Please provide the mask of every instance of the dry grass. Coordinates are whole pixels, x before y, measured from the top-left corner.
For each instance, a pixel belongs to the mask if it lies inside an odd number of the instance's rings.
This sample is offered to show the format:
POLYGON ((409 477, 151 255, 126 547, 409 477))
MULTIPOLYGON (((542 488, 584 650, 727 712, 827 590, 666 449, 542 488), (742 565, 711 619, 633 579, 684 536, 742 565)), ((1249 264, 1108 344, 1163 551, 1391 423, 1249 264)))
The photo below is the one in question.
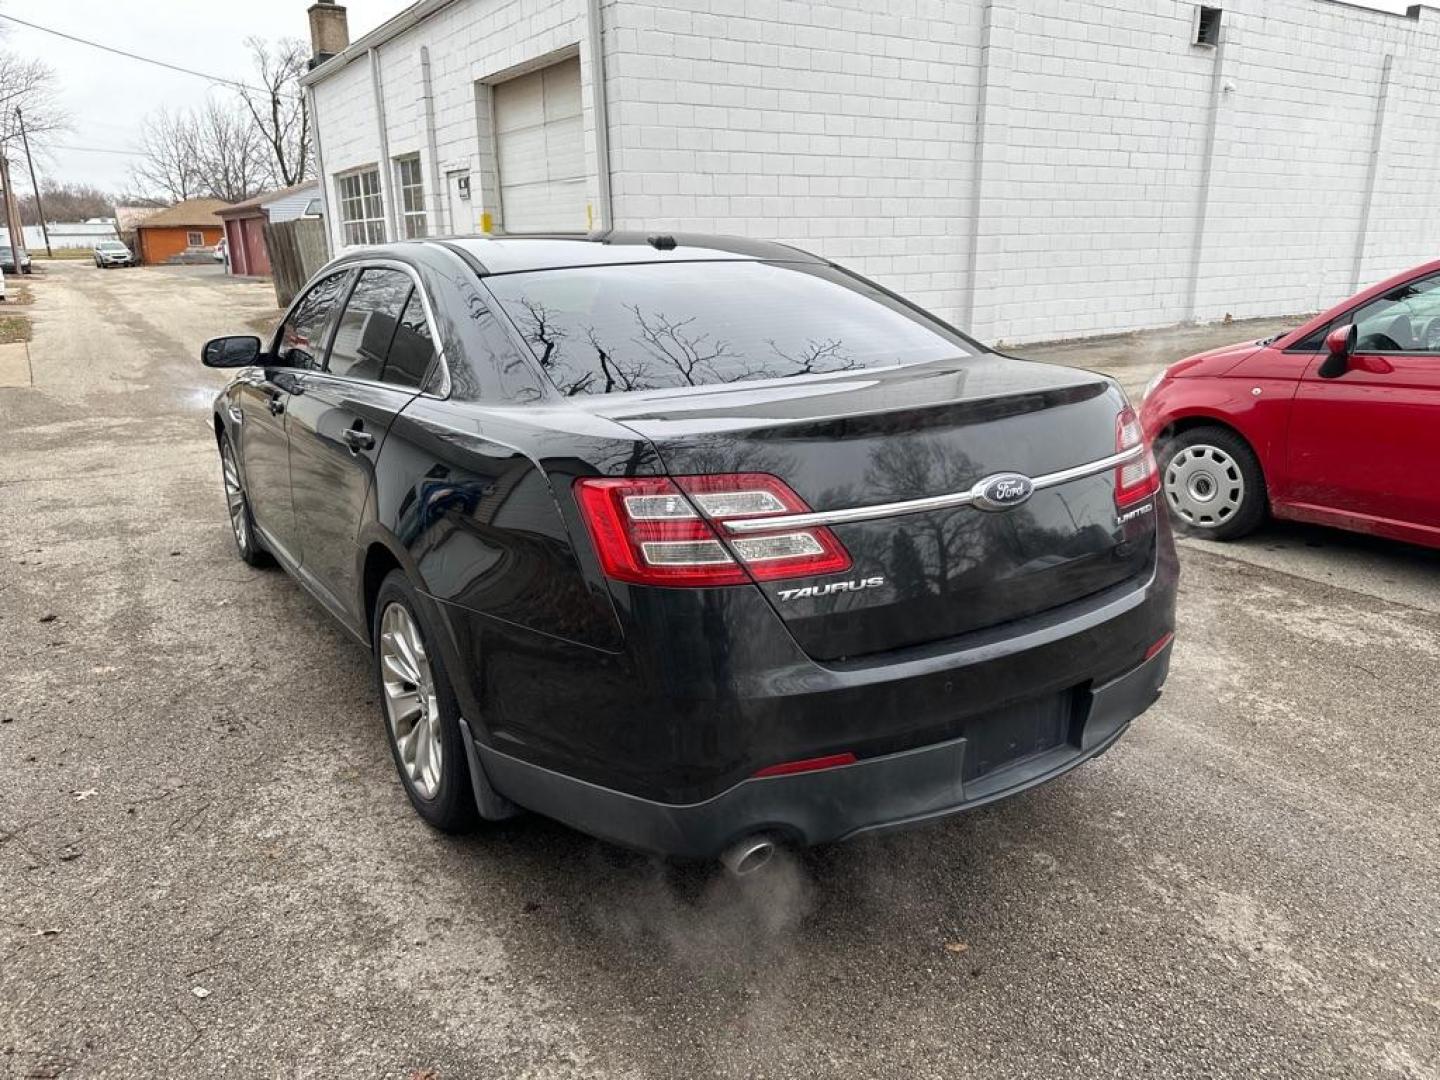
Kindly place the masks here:
POLYGON ((44 262, 50 260, 76 260, 93 258, 93 251, 89 248, 60 249, 56 248, 50 256, 39 254, 32 250, 30 254, 34 262, 44 262))
POLYGON ((31 341, 32 330, 30 319, 20 313, 11 313, 8 309, 33 303, 33 293, 29 284, 15 277, 7 277, 5 282, 6 292, 5 310, 0 311, 0 344, 31 341))
POLYGON ((31 340, 31 323, 29 319, 19 315, 0 315, 0 344, 8 344, 22 342, 27 342, 31 340))

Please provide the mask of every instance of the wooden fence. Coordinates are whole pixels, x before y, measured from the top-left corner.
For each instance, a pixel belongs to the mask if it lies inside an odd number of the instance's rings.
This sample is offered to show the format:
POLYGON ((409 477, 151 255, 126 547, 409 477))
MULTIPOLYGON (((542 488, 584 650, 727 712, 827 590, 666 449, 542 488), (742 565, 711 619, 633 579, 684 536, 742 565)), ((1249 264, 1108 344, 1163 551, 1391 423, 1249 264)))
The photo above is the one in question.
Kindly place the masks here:
POLYGON ((322 219, 303 218, 265 225, 264 236, 269 256, 278 305, 283 308, 287 306, 305 283, 329 258, 326 231, 322 219))

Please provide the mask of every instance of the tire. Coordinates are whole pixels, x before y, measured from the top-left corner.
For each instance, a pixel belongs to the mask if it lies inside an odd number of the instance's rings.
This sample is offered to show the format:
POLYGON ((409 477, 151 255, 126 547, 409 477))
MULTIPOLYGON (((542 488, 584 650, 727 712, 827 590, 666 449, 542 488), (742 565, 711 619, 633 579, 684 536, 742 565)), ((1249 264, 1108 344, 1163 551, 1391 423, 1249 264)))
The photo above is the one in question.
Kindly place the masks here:
POLYGON ((415 811, 430 825, 448 834, 470 831, 478 819, 457 702, 442 655, 432 644, 438 640, 438 630, 432 627, 414 589, 401 569, 389 572, 378 591, 372 628, 372 656, 382 721, 400 780, 415 811))
POLYGON ((260 542, 238 468, 238 464, 228 433, 222 433, 219 437, 219 447, 222 469, 222 483, 226 494, 227 508, 239 557, 248 565, 259 568, 273 565, 273 560, 260 542))
POLYGON ((1217 426, 1205 426, 1184 430, 1160 447, 1161 492, 1176 528, 1186 535, 1222 541, 1238 539, 1254 531, 1268 515, 1268 496, 1264 476, 1257 457, 1247 442, 1232 430, 1217 426))

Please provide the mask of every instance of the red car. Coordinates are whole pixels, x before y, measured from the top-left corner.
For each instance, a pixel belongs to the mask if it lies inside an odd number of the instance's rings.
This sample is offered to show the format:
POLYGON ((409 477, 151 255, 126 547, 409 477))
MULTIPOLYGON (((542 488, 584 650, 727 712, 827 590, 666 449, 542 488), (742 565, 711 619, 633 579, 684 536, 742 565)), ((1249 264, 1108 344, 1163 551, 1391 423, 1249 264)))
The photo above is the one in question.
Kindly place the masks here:
POLYGON ((1246 535, 1268 514, 1440 547, 1440 263, 1439 259, 1392 278, 1341 303, 1294 330, 1266 340, 1224 347, 1184 359, 1158 374, 1147 388, 1141 412, 1144 429, 1160 463, 1164 497, 1178 526, 1188 533, 1224 541, 1246 535))

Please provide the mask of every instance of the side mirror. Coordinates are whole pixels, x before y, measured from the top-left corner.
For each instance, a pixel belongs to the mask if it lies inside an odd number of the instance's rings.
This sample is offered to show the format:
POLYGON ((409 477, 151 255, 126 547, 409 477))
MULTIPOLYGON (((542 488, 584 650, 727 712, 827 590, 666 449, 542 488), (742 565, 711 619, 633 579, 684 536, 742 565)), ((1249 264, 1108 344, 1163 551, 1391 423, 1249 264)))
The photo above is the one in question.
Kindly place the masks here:
POLYGON ((1332 329, 1326 336, 1325 343, 1328 354, 1316 373, 1323 378, 1336 378, 1342 375, 1348 370, 1350 357, 1354 353, 1357 339, 1357 330, 1355 324, 1345 324, 1332 329))
POLYGON ((249 366, 257 362, 261 354, 261 342, 258 337, 247 335, 233 335, 214 338, 207 342, 202 350, 201 359, 204 366, 215 368, 235 368, 249 366))

